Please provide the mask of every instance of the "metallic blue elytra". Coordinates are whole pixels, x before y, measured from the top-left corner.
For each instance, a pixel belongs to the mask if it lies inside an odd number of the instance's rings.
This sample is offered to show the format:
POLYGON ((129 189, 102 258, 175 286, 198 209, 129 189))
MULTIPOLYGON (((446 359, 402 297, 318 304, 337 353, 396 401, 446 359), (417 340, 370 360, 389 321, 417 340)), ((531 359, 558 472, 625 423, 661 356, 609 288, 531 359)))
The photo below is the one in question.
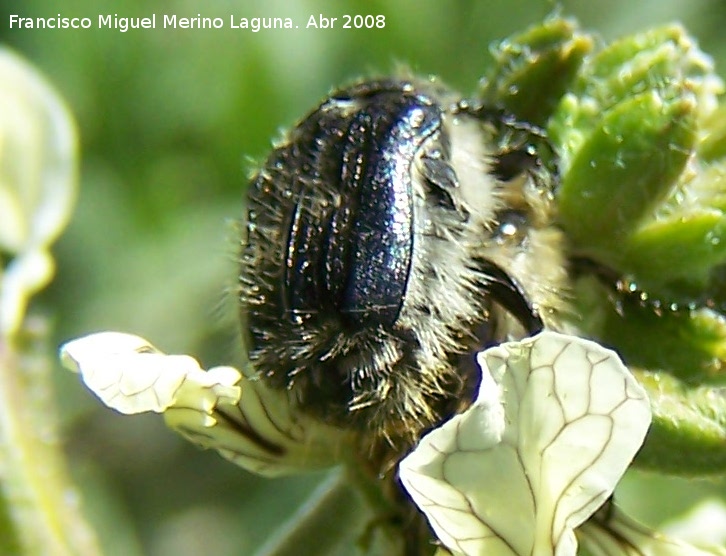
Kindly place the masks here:
POLYGON ((283 232, 284 260, 278 262, 284 274, 271 286, 274 318, 309 321, 319 318, 322 309, 328 319, 333 313, 338 315, 342 326, 358 328, 376 324, 392 326, 398 317, 407 288, 413 252, 413 214, 412 165, 418 150, 441 127, 441 110, 430 99, 420 93, 406 92, 398 83, 379 83, 377 88, 367 83, 332 97, 304 120, 292 133, 290 142, 274 152, 265 172, 260 173, 250 192, 250 210, 258 219, 270 211, 262 205, 271 202, 269 178, 282 167, 288 173, 274 177, 276 185, 284 184, 278 203, 279 219, 264 226, 273 235, 279 227, 283 232))
POLYGON ((357 112, 351 123, 343 159, 345 165, 352 165, 355 171, 346 173, 352 180, 346 184, 356 196, 357 206, 356 216, 353 226, 351 253, 347 270, 347 281, 340 303, 340 311, 352 322, 362 325, 378 323, 392 325, 398 316, 404 298, 411 265, 413 246, 413 199, 411 167, 418 149, 441 125, 440 110, 417 95, 378 94, 357 112))
MULTIPOLYGON (((392 335, 404 335, 396 326, 407 292, 412 271, 415 232, 414 165, 424 145, 442 135, 443 110, 434 95, 403 80, 366 81, 334 93, 291 130, 284 143, 274 149, 249 186, 247 223, 240 278, 243 318, 248 334, 250 356, 273 384, 289 387, 290 378, 305 369, 330 366, 331 379, 331 385, 342 380, 333 376, 373 349, 393 357, 391 350, 380 345, 381 329, 392 335), (347 363, 338 363, 335 353, 347 363)), ((335 386, 345 391, 324 395, 341 398, 342 407, 350 397, 350 383, 335 386)), ((450 168, 442 161, 436 167, 450 173, 450 168)))

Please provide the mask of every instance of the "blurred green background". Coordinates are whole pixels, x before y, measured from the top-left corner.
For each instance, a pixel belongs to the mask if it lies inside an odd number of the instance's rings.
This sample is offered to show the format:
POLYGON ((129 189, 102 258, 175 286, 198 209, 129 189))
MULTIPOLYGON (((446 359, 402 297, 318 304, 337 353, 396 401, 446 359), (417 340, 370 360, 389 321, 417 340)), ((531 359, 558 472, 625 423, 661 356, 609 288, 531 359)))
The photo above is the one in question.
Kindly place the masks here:
MULTIPOLYGON (((436 74, 464 93, 472 92, 488 64, 488 44, 540 20, 555 9, 576 16, 585 28, 597 31, 605 39, 666 22, 681 21, 716 60, 720 73, 726 74, 726 4, 722 0, 562 1, 557 4, 544 0, 469 1, 405 0, 396 2, 327 0, 268 1, 128 0, 118 2, 25 0, 0 2, 0 39, 23 54, 52 80, 78 119, 82 144, 81 191, 75 218, 55 249, 59 268, 53 285, 35 300, 33 310, 49 316, 54 324, 54 344, 94 331, 110 329, 132 332, 148 338, 164 351, 196 354, 206 366, 236 362, 235 300, 228 294, 235 284, 235 225, 243 210, 243 194, 247 176, 281 132, 314 106, 331 88, 361 76, 390 73, 402 64, 421 74, 436 74), (85 16, 97 20, 99 13, 133 17, 166 14, 218 17, 291 17, 303 27, 310 14, 338 18, 338 29, 260 30, 129 30, 8 30, 8 15, 12 13, 28 17, 85 16), (340 28, 342 14, 385 14, 385 29, 348 31, 340 28)), ((104 408, 82 388, 76 376, 59 370, 55 376, 68 454, 74 475, 84 490, 85 502, 108 555, 195 555, 212 551, 221 556, 251 554, 295 509, 321 476, 263 480, 231 465, 212 452, 201 452, 168 431, 158 417, 121 417, 104 408)), ((630 476, 620 496, 625 505, 652 524, 707 495, 720 495, 724 489, 716 483, 675 481, 666 490, 656 476, 630 476)))

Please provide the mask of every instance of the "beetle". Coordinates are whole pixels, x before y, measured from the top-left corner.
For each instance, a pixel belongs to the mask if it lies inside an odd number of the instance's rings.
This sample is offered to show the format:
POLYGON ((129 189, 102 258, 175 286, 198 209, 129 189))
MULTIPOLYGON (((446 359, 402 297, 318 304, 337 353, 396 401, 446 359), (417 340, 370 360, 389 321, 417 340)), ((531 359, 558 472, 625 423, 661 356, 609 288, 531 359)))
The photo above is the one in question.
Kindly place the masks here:
POLYGON ((477 385, 472 353, 488 345, 532 334, 547 325, 555 326, 566 305, 562 293, 567 284, 561 233, 553 224, 553 176, 538 160, 534 144, 525 133, 473 102, 465 100, 435 80, 389 78, 362 81, 333 92, 291 130, 252 177, 247 194, 247 215, 240 259, 239 298, 251 365, 268 385, 289 392, 291 405, 334 425, 357 430, 374 445, 380 438, 392 444, 411 443, 424 431, 464 405, 477 385))

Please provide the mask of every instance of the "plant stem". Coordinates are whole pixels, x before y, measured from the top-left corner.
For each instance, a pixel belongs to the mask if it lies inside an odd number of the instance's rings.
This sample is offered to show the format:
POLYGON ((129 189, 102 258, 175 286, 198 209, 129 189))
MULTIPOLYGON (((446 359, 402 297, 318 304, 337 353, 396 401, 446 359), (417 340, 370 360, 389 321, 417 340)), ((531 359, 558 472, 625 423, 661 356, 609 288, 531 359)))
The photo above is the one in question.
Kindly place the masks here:
POLYGON ((101 554, 93 531, 82 516, 79 504, 79 496, 70 479, 57 434, 57 415, 53 403, 49 376, 51 368, 43 339, 46 335, 44 326, 34 323, 37 329, 0 337, 0 478, 2 514, 8 518, 4 521, 14 529, 9 533, 16 539, 13 552, 24 555, 93 556, 101 554))

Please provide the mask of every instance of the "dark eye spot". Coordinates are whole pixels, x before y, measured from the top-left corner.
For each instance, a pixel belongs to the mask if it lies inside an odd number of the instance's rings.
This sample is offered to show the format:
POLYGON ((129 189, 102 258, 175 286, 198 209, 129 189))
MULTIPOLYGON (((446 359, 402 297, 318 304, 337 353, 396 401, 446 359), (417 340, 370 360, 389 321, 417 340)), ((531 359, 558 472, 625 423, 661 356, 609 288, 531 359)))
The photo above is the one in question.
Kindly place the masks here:
POLYGON ((528 216, 523 212, 518 210, 504 210, 497 213, 497 226, 494 232, 494 236, 498 241, 512 243, 520 243, 526 235, 529 224, 528 216))

